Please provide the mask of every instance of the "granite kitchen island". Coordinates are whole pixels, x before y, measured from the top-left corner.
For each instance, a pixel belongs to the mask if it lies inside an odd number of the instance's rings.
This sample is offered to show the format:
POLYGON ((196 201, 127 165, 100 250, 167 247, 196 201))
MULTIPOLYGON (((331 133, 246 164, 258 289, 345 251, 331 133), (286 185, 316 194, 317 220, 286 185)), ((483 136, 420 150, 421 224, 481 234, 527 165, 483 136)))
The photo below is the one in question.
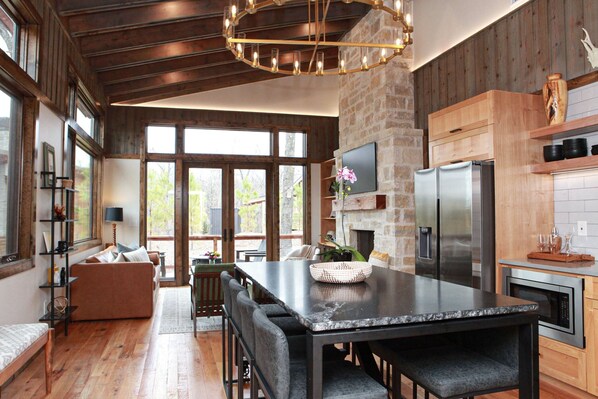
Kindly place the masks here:
POLYGON ((249 280, 285 309, 307 328, 308 380, 308 398, 322 398, 322 349, 324 345, 352 341, 355 348, 361 353, 362 364, 371 375, 377 372, 367 341, 508 328, 518 328, 518 345, 514 350, 519 359, 520 398, 539 398, 538 345, 538 327, 537 304, 450 283, 382 268, 375 267, 371 276, 363 283, 339 285, 316 282, 309 273, 309 261, 293 261, 289 262, 267 262, 237 263, 235 270, 236 278, 249 280))

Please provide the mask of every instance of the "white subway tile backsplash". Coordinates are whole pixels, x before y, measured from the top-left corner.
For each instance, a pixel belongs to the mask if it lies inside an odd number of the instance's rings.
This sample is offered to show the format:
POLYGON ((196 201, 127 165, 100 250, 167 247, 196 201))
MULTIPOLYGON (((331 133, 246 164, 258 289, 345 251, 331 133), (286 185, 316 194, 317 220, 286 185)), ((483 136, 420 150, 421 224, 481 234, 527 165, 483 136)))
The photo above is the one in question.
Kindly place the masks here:
POLYGON ((554 213, 572 213, 574 212, 581 213, 585 211, 585 201, 561 201, 555 202, 554 213))
MULTIPOLYGON (((568 195, 569 194, 568 190, 555 190, 554 193, 554 201, 567 201, 569 200, 568 195)), ((557 211, 555 210, 555 212, 559 212, 557 211)))
MULTIPOLYGON (((580 171, 554 175, 554 221, 562 237, 569 233, 573 233, 573 249, 579 253, 587 253, 598 258, 598 170, 580 171), (587 236, 577 237, 577 221, 586 221, 588 225, 587 236)), ((569 103, 567 120, 598 114, 598 82, 573 90, 569 91, 569 103)), ((576 136, 586 138, 588 142, 588 155, 592 145, 598 144, 598 132, 576 136)), ((553 144, 561 144, 563 140, 554 140, 553 144)))

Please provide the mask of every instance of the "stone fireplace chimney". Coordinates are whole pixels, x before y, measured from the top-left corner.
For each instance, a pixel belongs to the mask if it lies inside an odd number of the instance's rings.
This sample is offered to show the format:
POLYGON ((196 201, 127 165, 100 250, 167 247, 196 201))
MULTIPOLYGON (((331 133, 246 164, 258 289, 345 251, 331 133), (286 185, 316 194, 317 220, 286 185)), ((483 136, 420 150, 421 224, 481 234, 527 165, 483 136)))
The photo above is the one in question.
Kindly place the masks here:
MULTIPOLYGON (((413 173, 423 167, 422 131, 414 129, 414 102, 413 77, 409 69, 413 60, 410 46, 401 57, 396 57, 385 66, 373 69, 368 72, 341 76, 340 83, 339 148, 335 155, 339 166, 344 152, 371 142, 377 142, 377 168, 378 190, 372 194, 386 194, 386 210, 345 211, 345 233, 350 245, 356 245, 357 236, 352 231, 361 230, 374 231, 374 249, 389 253, 391 268, 414 272, 415 258, 415 222, 413 173)), ((346 36, 345 41, 360 41, 371 38, 390 42, 392 35, 390 19, 382 13, 369 13, 346 36)), ((337 238, 342 235, 340 218, 337 218, 337 238)), ((352 57, 360 57, 356 52, 352 57)), ((363 253, 366 259, 370 254, 363 253)))

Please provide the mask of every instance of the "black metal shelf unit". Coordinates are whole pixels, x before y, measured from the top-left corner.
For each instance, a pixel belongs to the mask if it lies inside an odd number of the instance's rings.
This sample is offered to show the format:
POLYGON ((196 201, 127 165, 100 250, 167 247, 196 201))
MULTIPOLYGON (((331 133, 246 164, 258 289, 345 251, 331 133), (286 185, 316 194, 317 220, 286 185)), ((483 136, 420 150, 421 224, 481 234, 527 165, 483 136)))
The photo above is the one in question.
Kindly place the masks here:
MULTIPOLYGON (((50 246, 55 247, 57 237, 63 237, 63 241, 70 243, 71 241, 70 237, 71 229, 69 224, 75 222, 75 219, 69 214, 73 212, 74 194, 78 191, 70 188, 58 186, 58 182, 70 179, 67 177, 60 177, 56 176, 55 172, 41 172, 42 190, 51 190, 51 199, 50 218, 42 219, 38 221, 50 224, 50 246), (65 207, 66 216, 65 220, 57 219, 54 210, 57 203, 57 195, 65 207), (50 186, 44 184, 48 180, 52 181, 50 186)), ((66 274, 66 283, 61 285, 59 281, 54 281, 54 273, 49 273, 50 279, 47 284, 42 284, 38 287, 50 290, 50 301, 52 308, 56 297, 55 289, 65 289, 64 295, 69 302, 69 304, 63 313, 58 313, 52 309, 43 315, 38 321, 48 322, 52 328, 59 322, 64 322, 64 329, 65 335, 68 335, 68 326, 72 313, 78 308, 75 306, 70 306, 70 286, 78 279, 70 276, 70 271, 69 254, 74 249, 60 250, 58 248, 46 248, 46 250, 38 252, 39 255, 50 256, 50 268, 54 267, 56 256, 64 257, 65 262, 64 266, 66 274)))

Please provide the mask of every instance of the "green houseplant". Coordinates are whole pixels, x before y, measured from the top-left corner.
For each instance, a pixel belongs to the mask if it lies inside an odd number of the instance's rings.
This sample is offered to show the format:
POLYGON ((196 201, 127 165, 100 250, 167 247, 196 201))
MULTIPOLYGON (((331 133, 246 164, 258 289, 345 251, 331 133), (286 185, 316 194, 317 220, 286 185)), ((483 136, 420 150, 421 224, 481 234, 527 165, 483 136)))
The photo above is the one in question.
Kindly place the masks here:
POLYGON ((336 247, 324 252, 320 255, 324 262, 333 261, 366 261, 363 255, 355 248, 351 246, 341 245, 334 241, 326 238, 326 241, 331 243, 336 247))

